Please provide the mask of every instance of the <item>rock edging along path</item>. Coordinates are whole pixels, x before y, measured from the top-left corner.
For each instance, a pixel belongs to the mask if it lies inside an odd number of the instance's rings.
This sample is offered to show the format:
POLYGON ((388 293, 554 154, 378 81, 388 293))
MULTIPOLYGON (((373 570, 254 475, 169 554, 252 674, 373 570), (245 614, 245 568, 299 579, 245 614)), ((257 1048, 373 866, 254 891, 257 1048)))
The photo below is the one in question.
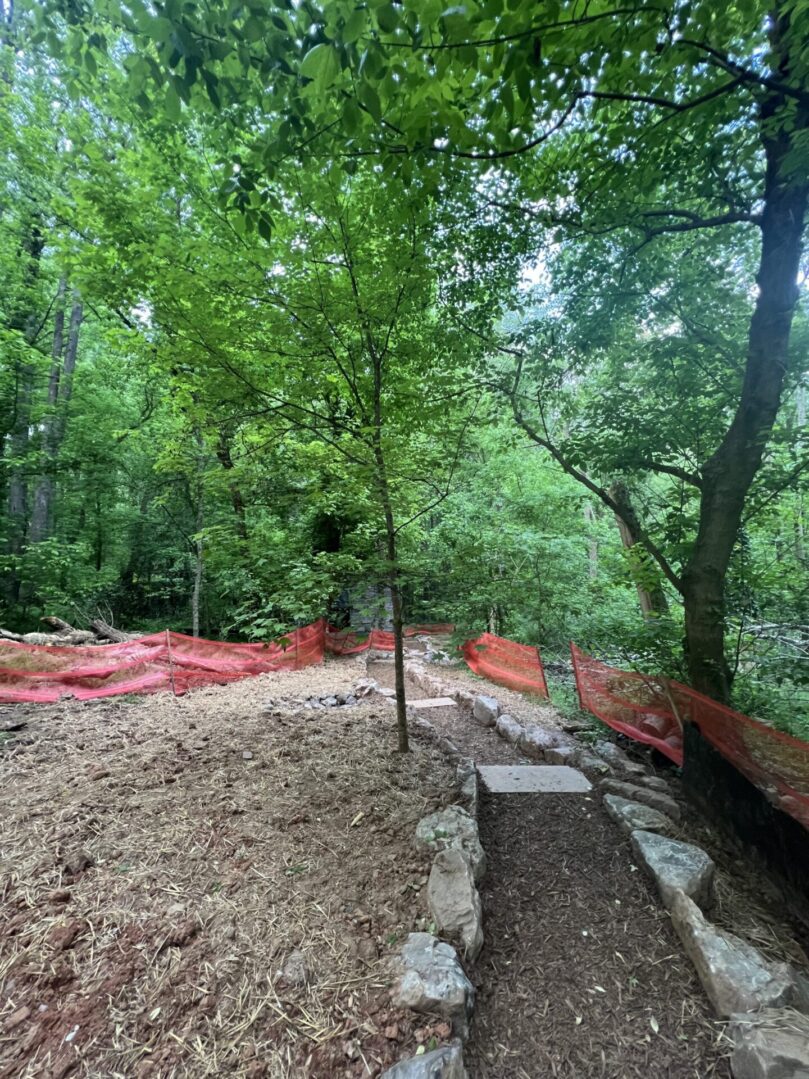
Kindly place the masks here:
MULTIPOLYGON (((664 912, 642 871, 632 871, 625 838, 604 813, 598 793, 494 795, 481 791, 480 838, 487 857, 487 874, 480 887, 486 939, 472 976, 477 990, 475 1015, 465 1052, 467 1072, 477 1079, 537 1079, 546 1076, 616 1079, 657 1076, 673 1079, 731 1075, 709 1005, 664 912)), ((507 737, 519 742, 519 732, 501 723, 505 737, 471 719, 474 697, 458 702, 463 711, 444 724, 441 709, 430 713, 430 722, 465 755, 496 764, 526 763, 524 755, 507 737)), ((445 681, 427 672, 436 682, 411 686, 411 700, 420 693, 451 697, 445 681)), ((559 749, 577 749, 561 731, 551 731, 559 749)))
MULTIPOLYGON (((467 802, 475 815, 456 803, 423 818, 417 825, 414 840, 417 847, 435 854, 428 884, 429 908, 437 931, 460 945, 467 960, 474 961, 483 943, 481 902, 477 887, 486 870, 486 856, 480 844, 476 816, 478 803, 477 780, 473 762, 462 762, 457 769, 455 794, 467 802)), ((463 1060, 463 1042, 469 1035, 469 1022, 474 1008, 475 990, 465 973, 454 947, 429 933, 410 933, 394 966, 395 981, 391 998, 394 1005, 416 1011, 437 1013, 449 1022, 456 1039, 453 1043, 399 1062, 385 1073, 382 1079, 468 1079, 463 1060)))
MULTIPOLYGON (((634 942, 639 969, 630 976, 629 988, 645 987, 643 997, 665 1017, 681 993, 680 1027, 669 1017, 668 1031, 656 1015, 649 1016, 650 1033, 639 1039, 631 1012, 623 1016, 629 1038, 620 1038, 621 1015, 605 1016, 605 1028, 617 1037, 617 1049, 611 1060, 603 1030, 598 1036, 599 1058, 581 1056, 581 1038, 565 1038, 561 1029, 549 1032, 557 1057, 541 1062, 541 1051, 520 1060, 520 1019, 514 1020, 519 1001, 509 1001, 502 1014, 508 1037, 493 1024, 488 1041, 478 1036, 487 1021, 487 983, 481 991, 479 1017, 467 1055, 475 1076, 589 1075, 731 1075, 738 1079, 783 1079, 809 1073, 809 1048, 800 1042, 808 1020, 795 1009, 809 1010, 809 981, 804 970, 767 958, 735 933, 712 925, 701 908, 712 909, 714 862, 700 847, 675 839, 682 813, 668 782, 629 757, 613 741, 600 740, 589 749, 545 722, 523 724, 512 715, 504 714, 496 697, 472 693, 442 680, 411 659, 407 673, 421 690, 457 701, 457 710, 441 709, 431 716, 436 725, 420 720, 450 752, 475 752, 479 760, 498 760, 498 767, 481 767, 480 776, 491 775, 491 792, 484 802, 482 826, 485 842, 499 854, 522 846, 526 851, 526 886, 541 884, 552 844, 573 840, 581 853, 562 860, 564 870, 585 860, 602 864, 611 839, 615 858, 605 891, 622 910, 607 909, 601 933, 634 942), (512 814, 496 791, 554 789, 540 780, 545 772, 571 770, 545 768, 545 763, 576 764, 601 781, 602 799, 589 799, 583 819, 575 819, 569 794, 555 808, 549 796, 517 794, 512 814), (634 874, 637 885, 639 867, 651 878, 672 918, 670 925, 647 891, 636 896, 634 913, 619 896, 621 879, 634 874), (527 814, 510 843, 502 844, 501 830, 530 806, 534 797, 544 858, 538 858, 537 835, 527 814), (671 946, 673 924, 683 949, 656 961, 652 941, 671 946), (498 774, 536 775, 535 783, 494 784, 498 774), (655 966, 666 961, 668 977, 655 994, 655 966), (548 819, 569 816, 548 842, 548 819), (722 1019, 733 1018, 726 1037, 710 1012, 722 1019), (522 765, 541 760, 543 767, 502 766, 515 757, 522 765), (486 832, 486 812, 494 807, 492 836, 486 832), (604 834, 605 812, 619 828, 604 834), (765 1021, 759 1021, 760 1009, 769 1007, 765 1021), (686 1030, 687 1013, 697 1026, 686 1030), (694 971, 706 995, 696 989, 694 971), (633 856, 620 832, 631 840, 633 856), (500 1060, 491 1045, 503 1050, 500 1060)), ((593 886, 589 877, 555 896, 570 907, 593 886)), ((478 969, 478 981, 489 952, 501 947, 495 923, 478 969)), ((523 1041, 530 1046, 540 1032, 541 1024, 524 1022, 523 1041)), ((598 912, 599 897, 594 895, 581 907, 583 919, 598 912)), ((537 985, 527 984, 521 997, 535 1002, 537 985)), ((622 993, 620 981, 616 985, 619 1002, 629 1004, 633 993, 622 993)), ((592 972, 594 963, 583 956, 576 968, 592 972)), ((494 872, 483 892, 498 893, 494 872)), ((597 996, 593 1014, 605 1013, 605 1001, 597 996)), ((589 989, 589 994, 609 995, 604 985, 589 989)), ((558 993, 565 981, 557 977, 549 987, 558 993)), ((444 1075, 444 1061, 436 1061, 436 1075, 444 1075)), ((584 1027, 585 1014, 579 1014, 574 1025, 584 1027)), ((626 963, 626 957, 615 948, 615 957, 626 963)), ((552 1014, 547 999, 543 1019, 552 1014)), ((414 713, 419 714, 419 701, 412 701, 414 713)), ((583 939, 594 935, 581 929, 583 939)), ((554 917, 553 904, 545 913, 554 917)))

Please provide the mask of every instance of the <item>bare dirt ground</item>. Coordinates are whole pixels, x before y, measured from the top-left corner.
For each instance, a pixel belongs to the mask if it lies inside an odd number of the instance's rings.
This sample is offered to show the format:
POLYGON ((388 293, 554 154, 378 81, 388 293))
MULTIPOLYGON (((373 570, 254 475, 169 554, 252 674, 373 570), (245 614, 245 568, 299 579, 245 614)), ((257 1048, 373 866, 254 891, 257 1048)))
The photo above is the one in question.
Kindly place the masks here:
POLYGON ((411 844, 415 821, 439 805, 452 769, 434 747, 416 737, 409 758, 396 756, 393 713, 381 700, 344 709, 261 711, 269 697, 301 697, 349 689, 365 667, 345 659, 292 674, 268 675, 175 698, 170 695, 3 709, 4 727, 25 723, 0 750, 0 845, 3 867, 0 888, 0 1077, 77 1077, 346 1077, 376 1075, 395 1060, 450 1034, 443 1024, 390 1009, 386 961, 409 931, 426 928, 424 889, 428 865, 411 844))
MULTIPOLYGON (((450 1037, 446 1024, 390 1008, 388 962, 408 931, 427 928, 425 887, 429 865, 412 847, 414 823, 444 800, 453 769, 414 725, 413 755, 395 755, 394 709, 381 698, 352 708, 304 709, 302 699, 349 690, 364 672, 364 663, 345 658, 292 674, 268 675, 175 698, 170 695, 0 709, 0 729, 18 726, 0 748, 0 1079, 235 1077, 266 1079, 375 1076, 396 1060, 450 1037)), ((473 973, 480 995, 467 1056, 471 1079, 727 1077, 726 1051, 701 989, 649 884, 632 866, 628 842, 606 817, 594 796, 488 796, 480 820, 491 868, 482 888, 487 943, 473 973)), ((718 901, 711 917, 746 936, 773 957, 804 964, 807 958, 767 889, 688 814, 681 835, 703 844, 718 861, 718 901)), ((457 708, 439 708, 422 714, 478 763, 517 763, 518 751, 457 708)), ((552 706, 500 688, 456 668, 434 669, 445 680, 494 694, 521 721, 558 725, 552 706)), ((383 685, 392 685, 392 664, 372 663, 370 673, 383 685)), ((411 700, 425 695, 409 685, 411 700)))

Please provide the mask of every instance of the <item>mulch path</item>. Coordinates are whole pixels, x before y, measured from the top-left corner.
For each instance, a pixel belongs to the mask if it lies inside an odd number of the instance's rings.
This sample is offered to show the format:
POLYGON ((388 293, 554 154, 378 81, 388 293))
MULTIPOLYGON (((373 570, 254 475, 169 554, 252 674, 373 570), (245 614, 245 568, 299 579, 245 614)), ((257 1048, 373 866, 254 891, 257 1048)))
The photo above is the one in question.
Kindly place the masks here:
POLYGON ((596 796, 560 795, 484 795, 481 808, 481 837, 489 863, 482 889, 486 942, 474 974, 480 990, 468 1053, 469 1073, 479 1079, 539 1079, 543 1077, 637 1079, 701 1079, 730 1076, 726 1052, 706 998, 661 906, 640 872, 632 872, 628 842, 602 811, 596 796))
MULTIPOLYGON (((490 730, 473 722, 470 713, 459 707, 417 709, 418 715, 434 725, 466 755, 474 759, 477 764, 499 764, 532 763, 490 730)), ((384 688, 395 688, 393 662, 375 662, 368 665, 368 675, 384 688)), ((427 698, 427 694, 408 678, 406 684, 407 701, 411 707, 416 700, 427 698)), ((452 683, 458 682, 456 670, 436 669, 436 674, 452 683)), ((491 686, 481 682, 477 687, 480 692, 491 691, 491 686)))
MULTIPOLYGON (((493 795, 483 790, 480 817, 481 840, 487 853, 487 874, 481 888, 486 942, 472 975, 479 990, 471 1036, 465 1052, 469 1075, 479 1079, 650 1079, 729 1079, 728 1047, 698 980, 651 885, 633 865, 628 841, 603 811, 597 790, 590 795, 493 795)), ((489 729, 478 726, 461 708, 428 710, 422 714, 478 764, 534 764, 489 729)), ((392 665, 377 664, 368 672, 383 685, 392 685, 392 665)), ((416 686, 407 684, 411 701, 424 695, 416 686)), ((449 670, 447 681, 458 681, 449 670)))

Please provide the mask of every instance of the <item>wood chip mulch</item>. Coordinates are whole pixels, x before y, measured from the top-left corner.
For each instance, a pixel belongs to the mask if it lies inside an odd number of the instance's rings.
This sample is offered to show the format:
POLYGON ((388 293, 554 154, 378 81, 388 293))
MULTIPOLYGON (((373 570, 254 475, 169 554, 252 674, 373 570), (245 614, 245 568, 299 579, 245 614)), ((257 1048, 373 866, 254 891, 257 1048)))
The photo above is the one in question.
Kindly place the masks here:
POLYGON ((596 1079, 704 1079, 730 1076, 725 1043, 695 975, 659 903, 640 872, 632 869, 628 843, 602 811, 597 795, 484 795, 481 811, 481 838, 488 857, 488 872, 482 888, 486 942, 475 973, 479 991, 467 1064, 474 1079, 596 1079))

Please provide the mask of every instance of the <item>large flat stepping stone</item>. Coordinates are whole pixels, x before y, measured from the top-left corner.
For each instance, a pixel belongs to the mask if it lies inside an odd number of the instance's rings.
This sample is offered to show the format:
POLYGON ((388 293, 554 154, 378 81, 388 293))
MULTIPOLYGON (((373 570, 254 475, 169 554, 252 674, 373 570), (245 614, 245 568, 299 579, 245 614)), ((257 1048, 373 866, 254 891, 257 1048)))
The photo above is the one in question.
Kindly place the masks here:
POLYGON ((452 698, 446 697, 435 697, 433 698, 427 698, 416 700, 412 700, 408 703, 414 708, 419 709, 425 709, 449 707, 456 708, 457 704, 452 698))
POLYGON ((527 766, 505 766, 492 765, 478 767, 479 775, 490 792, 496 793, 585 793, 592 789, 590 782, 582 772, 568 766, 531 765, 527 766))

